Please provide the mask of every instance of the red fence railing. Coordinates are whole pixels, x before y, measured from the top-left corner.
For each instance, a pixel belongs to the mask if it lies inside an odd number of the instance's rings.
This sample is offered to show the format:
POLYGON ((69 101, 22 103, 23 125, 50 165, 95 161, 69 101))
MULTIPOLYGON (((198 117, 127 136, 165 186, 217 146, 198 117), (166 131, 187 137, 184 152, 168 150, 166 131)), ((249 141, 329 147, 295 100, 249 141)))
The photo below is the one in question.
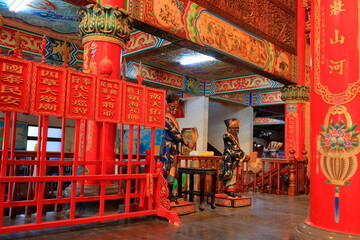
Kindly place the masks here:
POLYGON ((164 128, 166 94, 164 90, 156 89, 118 79, 111 79, 101 76, 76 71, 65 66, 61 67, 21 59, 21 49, 17 49, 17 54, 13 56, 0 55, 0 110, 4 112, 4 121, 0 169, 0 233, 28 230, 148 215, 156 215, 168 218, 171 223, 181 224, 177 214, 171 211, 166 181, 163 177, 160 162, 155 167, 155 128, 164 128), (17 114, 25 114, 22 119, 36 119, 38 130, 36 152, 16 152, 17 130, 17 114), (49 128, 54 122, 61 127, 61 150, 57 153, 49 153, 47 145, 49 141, 48 134, 49 128), (140 155, 141 129, 146 128, 151 131, 148 137, 150 151, 147 158, 140 155), (70 139, 73 144, 73 154, 65 153, 65 142, 70 139), (68 124, 76 130, 71 136, 66 130, 68 124), (119 142, 119 156, 115 155, 115 140, 119 142), (117 206, 115 211, 107 211, 111 203, 117 206), (93 213, 82 214, 90 209, 97 209, 93 213), (123 153, 126 145, 128 156, 123 153), (16 225, 10 218, 17 218, 16 225), (57 160, 51 160, 50 156, 57 157, 57 160), (125 129, 128 134, 125 140, 125 129), (119 132, 118 140, 115 132, 119 132))
MULTIPOLYGON (((307 164, 306 152, 303 153, 303 157, 298 160, 294 157, 294 152, 291 151, 288 159, 261 158, 261 167, 258 172, 252 172, 249 162, 243 162, 237 169, 237 180, 236 191, 241 192, 247 192, 251 191, 255 192, 259 191, 263 193, 278 194, 287 194, 290 196, 294 196, 305 192, 307 164)), ((213 168, 219 170, 222 157, 220 156, 194 156, 180 155, 179 158, 178 166, 185 167, 213 168)), ((216 189, 218 193, 223 192, 223 188, 219 182, 217 182, 216 189)), ((211 184, 206 184, 207 191, 210 191, 211 184)), ((210 183, 211 179, 209 177, 205 180, 210 183)))

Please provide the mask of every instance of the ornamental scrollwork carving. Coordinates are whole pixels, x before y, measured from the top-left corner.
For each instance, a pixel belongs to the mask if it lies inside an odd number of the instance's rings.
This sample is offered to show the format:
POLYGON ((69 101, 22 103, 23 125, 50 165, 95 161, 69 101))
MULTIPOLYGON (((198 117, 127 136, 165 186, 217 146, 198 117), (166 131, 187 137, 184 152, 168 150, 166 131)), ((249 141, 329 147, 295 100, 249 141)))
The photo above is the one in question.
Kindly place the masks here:
POLYGON ((290 86, 286 86, 281 89, 281 98, 284 102, 291 101, 309 101, 310 91, 310 90, 308 86, 298 85, 288 85, 290 86))
POLYGON ((310 44, 311 30, 311 9, 310 0, 303 0, 303 6, 305 9, 305 28, 306 40, 308 44, 310 44))
POLYGON ((133 26, 133 21, 125 10, 119 9, 116 5, 115 7, 108 5, 100 5, 99 3, 87 5, 80 10, 79 13, 82 19, 79 26, 78 31, 80 36, 84 37, 83 42, 86 42, 86 38, 93 40, 96 40, 96 38, 103 39, 105 38, 112 39, 112 42, 122 45, 126 44, 130 38, 130 33, 133 26))
POLYGON ((268 36, 267 40, 272 41, 280 46, 284 46, 293 50, 296 49, 296 20, 295 13, 297 0, 277 0, 275 5, 271 0, 241 0, 243 1, 225 0, 220 1, 216 0, 192 0, 206 9, 223 17, 237 25, 244 28, 260 36, 268 36), (285 6, 283 8, 279 7, 281 5, 285 6))

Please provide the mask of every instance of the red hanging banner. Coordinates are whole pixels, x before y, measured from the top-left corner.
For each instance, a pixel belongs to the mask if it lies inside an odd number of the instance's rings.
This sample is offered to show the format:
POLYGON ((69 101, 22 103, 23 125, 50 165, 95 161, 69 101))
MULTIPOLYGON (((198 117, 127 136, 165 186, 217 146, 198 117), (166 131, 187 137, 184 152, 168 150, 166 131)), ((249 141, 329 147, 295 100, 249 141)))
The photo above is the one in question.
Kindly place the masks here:
POLYGON ((62 117, 64 116, 66 84, 66 77, 67 69, 62 68, 50 65, 38 63, 34 63, 32 70, 33 74, 32 91, 30 107, 30 114, 62 117))
POLYGON ((145 86, 137 84, 126 82, 124 83, 123 102, 124 104, 122 117, 123 121, 124 124, 135 125, 144 125, 144 114, 146 105, 145 90, 145 86))
POLYGON ((164 128, 165 124, 165 109, 166 95, 166 91, 164 90, 147 87, 146 90, 146 100, 147 106, 146 104, 145 119, 145 126, 159 128, 164 128))
POLYGON ((1 55, 0 58, 0 111, 9 111, 27 113, 29 112, 29 102, 31 78, 30 77, 31 73, 30 69, 32 64, 31 61, 24 60, 19 58, 10 57, 1 55))
POLYGON ((113 79, 103 78, 97 78, 96 104, 95 117, 96 121, 108 122, 119 123, 121 122, 121 108, 122 104, 121 99, 123 84, 121 81, 113 79))
POLYGON ((94 75, 80 72, 73 70, 68 70, 67 85, 66 104, 65 117, 67 118, 82 119, 93 120, 95 112, 95 98, 96 82, 96 78, 94 75))

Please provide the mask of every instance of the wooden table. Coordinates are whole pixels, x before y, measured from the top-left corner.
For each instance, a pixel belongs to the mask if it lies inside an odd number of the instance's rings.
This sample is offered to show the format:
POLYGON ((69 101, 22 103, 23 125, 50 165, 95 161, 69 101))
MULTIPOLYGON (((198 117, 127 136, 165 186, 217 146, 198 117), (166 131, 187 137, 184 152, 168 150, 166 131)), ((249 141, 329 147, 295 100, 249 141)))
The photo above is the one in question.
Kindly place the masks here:
POLYGON ((217 176, 217 170, 215 169, 197 168, 178 168, 178 189, 179 197, 182 197, 182 194, 189 194, 189 200, 190 202, 194 202, 194 195, 199 195, 200 197, 200 204, 199 208, 202 212, 205 208, 204 201, 206 195, 211 197, 211 205, 212 209, 215 209, 215 196, 217 176), (182 190, 182 173, 191 175, 190 176, 189 190, 185 191, 182 190), (205 181, 206 175, 211 175, 212 177, 212 183, 211 192, 205 192, 205 181), (197 173, 200 177, 200 191, 195 191, 194 188, 194 175, 196 175, 197 173))

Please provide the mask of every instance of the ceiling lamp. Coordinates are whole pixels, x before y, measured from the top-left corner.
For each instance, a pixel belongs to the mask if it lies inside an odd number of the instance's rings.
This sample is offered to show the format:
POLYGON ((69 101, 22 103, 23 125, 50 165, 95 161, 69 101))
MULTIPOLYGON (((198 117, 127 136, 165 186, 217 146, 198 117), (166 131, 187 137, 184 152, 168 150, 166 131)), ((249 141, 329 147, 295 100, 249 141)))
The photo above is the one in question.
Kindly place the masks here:
POLYGON ((14 12, 18 12, 20 10, 28 4, 30 0, 12 0, 9 5, 9 10, 14 12))
POLYGON ((209 56, 203 55, 196 55, 193 57, 185 57, 180 60, 180 64, 183 65, 189 65, 191 64, 204 62, 208 61, 215 60, 215 58, 209 56))

